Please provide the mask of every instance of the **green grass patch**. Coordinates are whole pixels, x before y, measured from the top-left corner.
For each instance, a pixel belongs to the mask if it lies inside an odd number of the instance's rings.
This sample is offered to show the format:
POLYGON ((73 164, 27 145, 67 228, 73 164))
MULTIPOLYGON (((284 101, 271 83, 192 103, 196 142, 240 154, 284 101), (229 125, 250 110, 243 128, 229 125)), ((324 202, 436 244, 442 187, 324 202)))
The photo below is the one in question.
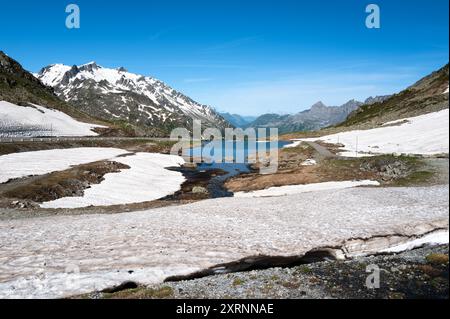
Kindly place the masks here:
POLYGON ((426 256, 426 261, 431 264, 436 265, 444 265, 449 263, 449 256, 450 255, 446 254, 433 253, 426 256))
POLYGON ((305 265, 298 267, 296 271, 297 273, 302 274, 310 274, 312 273, 312 269, 309 267, 305 265))
POLYGON ((407 176, 396 180, 390 185, 394 186, 398 186, 402 187, 411 186, 424 185, 429 183, 433 178, 435 174, 434 172, 428 171, 416 171, 411 173, 407 176))
POLYGON ((156 289, 150 288, 138 288, 126 290, 114 293, 104 293, 103 296, 104 299, 169 299, 174 297, 174 292, 172 288, 168 286, 164 286, 156 289))
POLYGON ((304 142, 303 142, 298 145, 299 146, 294 147, 290 147, 284 148, 282 150, 283 152, 292 153, 302 153, 306 152, 310 153, 312 152, 316 152, 314 148, 308 144, 304 142))
POLYGON ((277 281, 280 280, 280 277, 276 275, 274 275, 269 278, 273 281, 277 281))
POLYGON ((245 282, 246 281, 240 278, 235 278, 232 283, 232 286, 235 287, 243 285, 245 282))

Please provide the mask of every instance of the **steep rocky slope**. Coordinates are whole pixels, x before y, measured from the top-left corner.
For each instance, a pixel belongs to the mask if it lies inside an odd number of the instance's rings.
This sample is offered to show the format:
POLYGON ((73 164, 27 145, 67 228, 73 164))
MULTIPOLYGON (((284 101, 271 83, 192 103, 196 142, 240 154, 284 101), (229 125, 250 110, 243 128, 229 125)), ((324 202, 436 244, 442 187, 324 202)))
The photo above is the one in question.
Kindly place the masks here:
POLYGON ((19 105, 28 105, 31 103, 41 105, 61 111, 79 120, 93 121, 93 118, 77 110, 58 98, 55 94, 52 88, 45 85, 30 73, 23 69, 21 65, 16 61, 8 56, 4 52, 0 51, 0 101, 5 101, 19 105))
POLYGON ((383 101, 373 103, 364 105, 354 112, 342 123, 338 127, 344 128, 348 127, 361 128, 371 128, 376 127, 384 123, 410 117, 413 117, 433 112, 436 112, 449 107, 448 97, 449 98, 448 90, 449 84, 449 64, 416 82, 415 84, 383 101))

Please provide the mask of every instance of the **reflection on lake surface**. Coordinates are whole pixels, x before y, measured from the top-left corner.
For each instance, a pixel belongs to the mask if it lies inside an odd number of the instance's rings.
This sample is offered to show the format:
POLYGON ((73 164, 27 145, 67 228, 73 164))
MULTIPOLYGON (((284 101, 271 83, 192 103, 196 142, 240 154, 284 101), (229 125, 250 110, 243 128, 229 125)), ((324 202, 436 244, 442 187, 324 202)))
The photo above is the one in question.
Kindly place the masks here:
POLYGON ((203 162, 216 163, 224 163, 249 164, 248 157, 257 154, 257 152, 269 152, 270 150, 282 148, 282 147, 291 143, 286 141, 274 141, 270 142, 252 141, 244 140, 246 141, 221 141, 203 142, 201 146, 185 149, 184 152, 184 156, 194 157, 194 159, 202 159, 203 162))
MULTIPOLYGON (((185 156, 192 157, 196 159, 203 159, 203 162, 197 161, 197 170, 201 171, 205 170, 222 170, 227 173, 224 175, 218 176, 213 179, 213 184, 221 184, 229 178, 242 173, 248 173, 251 171, 250 166, 251 162, 248 161, 248 157, 256 154, 259 152, 269 151, 274 148, 280 148, 292 143, 287 141, 257 142, 256 141, 250 142, 246 141, 215 141, 202 143, 202 146, 194 147, 183 151, 185 156)), ((217 197, 231 196, 224 189, 224 193, 217 197)))

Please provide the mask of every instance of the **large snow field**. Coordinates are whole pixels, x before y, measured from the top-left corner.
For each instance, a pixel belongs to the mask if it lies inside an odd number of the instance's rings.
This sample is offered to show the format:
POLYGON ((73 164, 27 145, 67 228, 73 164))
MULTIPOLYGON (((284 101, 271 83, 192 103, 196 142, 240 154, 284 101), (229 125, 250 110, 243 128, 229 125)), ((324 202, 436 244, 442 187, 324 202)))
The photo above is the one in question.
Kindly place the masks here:
POLYGON ((387 123, 383 126, 378 128, 367 130, 357 130, 339 133, 321 137, 295 140, 296 142, 287 147, 294 147, 298 145, 303 141, 316 141, 320 140, 329 143, 344 145, 343 150, 339 155, 350 157, 359 157, 380 154, 414 154, 431 155, 445 153, 449 153, 449 108, 441 111, 410 118, 406 118, 398 121, 387 123), (395 126, 385 126, 399 123, 403 123, 395 126))
POLYGON ((83 197, 66 197, 41 204, 42 208, 74 208, 92 206, 103 206, 144 202, 159 199, 178 191, 185 179, 181 173, 164 169, 168 167, 177 167, 185 162, 181 157, 177 156, 152 153, 136 153, 138 154, 115 158, 114 161, 128 165, 131 169, 124 169, 117 173, 109 173, 104 176, 104 180, 99 184, 95 184, 85 190, 83 197))
POLYGON ((348 188, 362 186, 377 186, 381 185, 376 181, 364 180, 362 181, 350 181, 330 182, 316 183, 301 185, 289 185, 277 187, 271 187, 267 189, 248 192, 238 192, 234 194, 234 197, 264 197, 279 196, 283 196, 308 192, 327 190, 348 188))
POLYGON ((17 136, 21 137, 38 136, 95 136, 99 135, 91 130, 95 128, 103 126, 80 122, 66 114, 57 110, 48 109, 42 106, 35 105, 28 107, 20 106, 4 101, 0 101, 0 137, 12 137, 17 136))
MULTIPOLYGON (((338 247, 345 244, 345 250, 350 256, 378 251, 395 247, 426 235, 435 230, 448 230, 449 208, 448 185, 428 187, 405 188, 352 188, 311 192, 278 197, 250 198, 223 198, 203 201, 181 206, 172 206, 145 211, 108 215, 79 215, 7 220, 0 221, 0 298, 24 297, 53 298, 99 290, 130 280, 145 284, 161 283, 168 276, 183 275, 224 263, 232 262, 251 256, 300 256, 315 248, 338 247), (377 240, 367 244, 354 238, 377 240)), ((431 242, 436 242, 436 238, 431 238, 431 242)))
POLYGON ((79 165, 97 161, 111 159, 119 155, 129 153, 125 150, 114 148, 94 148, 87 147, 83 148, 59 149, 14 153, 0 156, 0 183, 4 183, 11 179, 19 178, 29 176, 46 174, 51 172, 64 170, 69 168, 74 165, 79 165))

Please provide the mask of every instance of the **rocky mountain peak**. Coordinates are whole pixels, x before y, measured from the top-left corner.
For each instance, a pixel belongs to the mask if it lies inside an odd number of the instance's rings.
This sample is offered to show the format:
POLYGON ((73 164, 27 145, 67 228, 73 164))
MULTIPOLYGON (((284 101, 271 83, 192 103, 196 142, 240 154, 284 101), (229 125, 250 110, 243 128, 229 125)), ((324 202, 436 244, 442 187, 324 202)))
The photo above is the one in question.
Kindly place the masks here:
POLYGON ((384 95, 382 96, 377 96, 373 97, 371 96, 365 100, 364 104, 372 104, 382 102, 386 100, 392 96, 390 95, 384 95))
POLYGON ((321 101, 319 101, 317 102, 311 106, 311 110, 316 109, 322 109, 328 107, 321 101))
POLYGON ((80 72, 81 71, 85 71, 92 72, 101 68, 101 67, 97 65, 97 63, 93 61, 94 62, 90 62, 79 67, 80 72))
POLYGON ((295 114, 282 116, 274 114, 266 114, 261 116, 249 125, 251 127, 278 127, 280 134, 298 131, 302 131, 315 130, 340 123, 345 120, 348 115, 360 107, 364 103, 362 103, 353 99, 340 106, 327 106, 322 102, 320 101, 311 106, 311 108, 295 114))
POLYGON ((362 105, 365 104, 361 102, 354 99, 353 99, 338 107, 341 109, 348 115, 352 112, 356 110, 362 105))
POLYGON ((361 103, 355 99, 352 99, 347 102, 342 105, 348 105, 357 103, 361 103))

